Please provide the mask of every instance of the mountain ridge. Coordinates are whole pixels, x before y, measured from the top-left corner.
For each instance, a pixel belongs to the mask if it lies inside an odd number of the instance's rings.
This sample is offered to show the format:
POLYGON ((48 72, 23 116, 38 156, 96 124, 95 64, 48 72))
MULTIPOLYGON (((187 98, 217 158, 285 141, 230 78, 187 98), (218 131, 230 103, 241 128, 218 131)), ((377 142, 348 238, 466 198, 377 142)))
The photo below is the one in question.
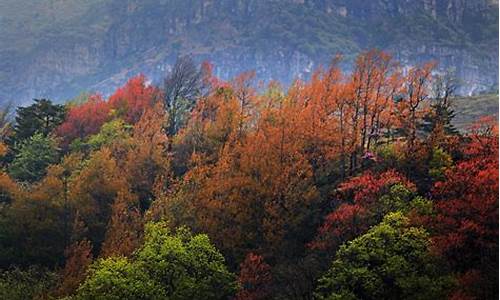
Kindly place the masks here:
POLYGON ((220 1, 198 0, 183 1, 173 0, 142 1, 94 0, 85 1, 67 0, 49 0, 42 2, 4 0, 0 13, 0 79, 0 101, 12 100, 18 103, 28 102, 31 98, 46 97, 59 101, 76 96, 80 91, 96 91, 106 94, 137 73, 142 73, 158 83, 179 55, 190 54, 198 61, 208 60, 214 63, 216 74, 227 79, 242 71, 255 69, 260 80, 276 79, 288 83, 297 78, 307 78, 318 65, 327 63, 337 53, 342 52, 348 62, 361 51, 371 48, 379 48, 390 52, 405 66, 429 60, 439 60, 442 70, 454 69, 462 84, 461 93, 467 94, 498 89, 498 1, 430 0, 407 1, 403 0, 348 1, 344 0, 282 0, 220 1))

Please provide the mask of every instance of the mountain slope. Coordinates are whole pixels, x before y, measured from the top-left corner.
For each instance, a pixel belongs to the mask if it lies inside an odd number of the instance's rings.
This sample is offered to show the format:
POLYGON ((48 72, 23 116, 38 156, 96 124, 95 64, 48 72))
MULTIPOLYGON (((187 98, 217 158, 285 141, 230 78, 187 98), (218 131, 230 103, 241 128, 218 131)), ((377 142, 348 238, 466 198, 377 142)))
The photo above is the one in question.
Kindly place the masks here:
POLYGON ((41 1, 19 0, 1 0, 0 5, 0 101, 13 100, 21 104, 35 97, 48 97, 58 100, 74 96, 83 90, 94 90, 107 93, 130 76, 141 72, 158 81, 179 54, 190 53, 199 61, 207 59, 215 63, 218 76, 226 78, 247 69, 255 69, 260 79, 276 79, 288 82, 298 77, 306 78, 316 66, 327 63, 334 54, 340 52, 350 61, 361 50, 375 47, 388 50, 406 65, 432 59, 440 60, 442 69, 454 68, 462 83, 464 93, 494 89, 498 86, 498 2, 487 0, 377 0, 371 1, 349 0, 181 0, 51 0, 41 1))
POLYGON ((455 112, 455 116, 452 123, 460 130, 465 131, 472 125, 483 117, 490 116, 498 120, 499 110, 499 99, 498 94, 486 94, 484 95, 479 95, 467 97, 458 97, 452 101, 452 105, 455 112))

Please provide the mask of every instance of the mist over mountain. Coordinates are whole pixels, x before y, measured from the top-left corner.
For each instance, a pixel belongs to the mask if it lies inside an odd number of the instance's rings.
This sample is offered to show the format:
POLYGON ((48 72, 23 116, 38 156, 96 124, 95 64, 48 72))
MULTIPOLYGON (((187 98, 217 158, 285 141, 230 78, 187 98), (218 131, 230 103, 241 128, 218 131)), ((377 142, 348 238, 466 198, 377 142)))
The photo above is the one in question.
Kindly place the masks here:
POLYGON ((278 79, 286 84, 297 78, 307 79, 313 70, 321 64, 327 64, 336 53, 342 53, 348 63, 361 51, 371 48, 389 50, 404 66, 430 60, 440 61, 440 70, 453 70, 460 81, 461 93, 469 94, 498 89, 498 1, 484 0, 250 0, 47 0, 43 1, 21 0, 0 0, 0 102, 13 101, 18 104, 29 102, 33 98, 45 97, 60 101, 73 97, 84 91, 95 91, 107 94, 132 76, 141 72, 158 83, 180 55, 190 54, 197 61, 210 60, 215 66, 215 73, 225 79, 245 70, 255 70, 260 80, 278 79))

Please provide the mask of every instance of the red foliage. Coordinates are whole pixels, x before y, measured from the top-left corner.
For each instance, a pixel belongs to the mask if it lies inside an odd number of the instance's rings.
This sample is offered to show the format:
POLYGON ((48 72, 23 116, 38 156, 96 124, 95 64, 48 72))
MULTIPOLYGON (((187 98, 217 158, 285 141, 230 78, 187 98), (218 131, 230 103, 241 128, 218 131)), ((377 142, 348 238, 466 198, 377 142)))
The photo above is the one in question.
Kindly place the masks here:
POLYGON ((237 300, 249 300, 268 299, 270 295, 270 289, 272 281, 271 270, 270 266, 264 262, 262 256, 251 253, 250 252, 240 266, 240 273, 238 279, 241 288, 236 297, 237 300))
POLYGON ((327 250, 332 248, 336 248, 345 241, 356 237, 368 229, 368 224, 365 219, 367 215, 366 209, 357 204, 342 204, 341 206, 327 216, 323 224, 320 228, 316 239, 309 245, 312 249, 327 250))
POLYGON ((89 97, 88 101, 82 104, 70 108, 65 121, 56 129, 56 133, 64 139, 62 144, 67 145, 77 138, 83 138, 89 135, 98 133, 102 125, 110 119, 110 108, 108 103, 104 101, 100 95, 94 95, 89 97))
POLYGON ((411 190, 415 190, 415 185, 409 181, 406 177, 393 170, 390 170, 380 174, 375 174, 370 171, 368 171, 341 184, 339 188, 340 191, 346 193, 353 193, 353 198, 354 202, 365 207, 371 205, 393 185, 397 183, 401 183, 407 188, 411 190))
POLYGON ((63 145, 67 145, 77 138, 82 138, 99 132, 102 125, 112 119, 111 109, 118 116, 123 118, 125 122, 133 124, 137 123, 144 111, 148 108, 152 108, 156 99, 160 98, 160 93, 158 89, 152 86, 146 85, 146 79, 142 74, 129 80, 124 86, 120 88, 111 96, 107 102, 99 95, 90 96, 87 102, 70 108, 65 122, 56 129, 56 133, 63 138, 63 145))
POLYGON ((453 291, 449 298, 451 300, 473 300, 478 299, 472 295, 475 293, 469 288, 472 287, 477 286, 481 279, 481 273, 477 270, 471 270, 462 275, 458 279, 458 285, 457 283, 458 289, 453 291))
POLYGON ((309 248, 330 251, 338 248, 341 244, 358 236, 365 232, 376 220, 372 218, 373 207, 380 196, 388 192, 391 186, 395 184, 402 184, 407 188, 414 191, 416 186, 402 175, 393 170, 390 170, 383 173, 378 174, 368 171, 341 184, 338 190, 343 194, 346 199, 352 199, 355 204, 345 203, 341 204, 336 210, 326 216, 325 220, 313 242, 309 244, 309 248))
MULTIPOLYGON (((469 279, 471 272, 476 269, 480 270, 479 277, 493 279, 491 275, 497 273, 498 233, 498 192, 499 188, 498 165, 498 131, 492 128, 485 131, 477 132, 470 135, 471 141, 466 146, 464 152, 467 157, 447 172, 445 181, 436 183, 432 194, 436 197, 435 207, 437 214, 436 219, 430 224, 437 233, 433 239, 436 250, 450 262, 454 269, 460 270, 469 279)), ((481 295, 476 295, 481 299, 481 295)))
MULTIPOLYGON (((486 138, 475 136, 467 149, 466 153, 473 154, 470 158, 461 162, 454 168, 447 172, 445 181, 436 183, 433 192, 437 199, 436 208, 439 214, 436 223, 442 234, 435 239, 439 249, 444 252, 455 251, 462 252, 472 245, 476 250, 485 247, 494 247, 497 243, 496 238, 498 234, 498 150, 498 137, 486 138)), ((470 255, 477 255, 475 252, 470 255)))
POLYGON ((154 104, 155 100, 159 98, 160 94, 158 89, 151 85, 146 84, 146 77, 142 74, 132 78, 122 87, 116 90, 116 91, 109 99, 110 108, 115 110, 127 123, 133 124, 137 123, 144 111, 148 108, 152 108, 154 104))

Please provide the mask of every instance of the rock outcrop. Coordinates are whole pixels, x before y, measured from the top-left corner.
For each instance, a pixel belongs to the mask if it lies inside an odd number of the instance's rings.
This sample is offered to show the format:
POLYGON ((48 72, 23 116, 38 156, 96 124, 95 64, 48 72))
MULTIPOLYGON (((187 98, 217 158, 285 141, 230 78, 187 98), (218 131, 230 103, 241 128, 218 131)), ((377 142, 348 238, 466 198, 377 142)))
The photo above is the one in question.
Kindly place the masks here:
POLYGON ((0 44, 0 101, 12 100, 18 103, 24 103, 35 97, 48 97, 60 101, 75 96, 82 91, 98 91, 106 94, 134 74, 142 73, 159 82, 179 54, 191 54, 197 61, 210 60, 216 67, 216 74, 224 78, 229 78, 244 70, 255 69, 260 79, 277 79, 289 84, 294 78, 307 78, 318 65, 327 64, 334 54, 342 52, 348 62, 362 50, 375 47, 387 50, 404 64, 410 65, 429 60, 439 60, 441 70, 454 69, 461 82, 461 92, 467 94, 498 88, 498 1, 486 0, 228 0, 121 0, 88 1, 69 0, 65 1, 50 1, 51 7, 26 5, 32 12, 24 12, 23 19, 0 7, 0 34, 5 35, 0 44), (28 29, 20 31, 14 20, 25 22, 28 29))

